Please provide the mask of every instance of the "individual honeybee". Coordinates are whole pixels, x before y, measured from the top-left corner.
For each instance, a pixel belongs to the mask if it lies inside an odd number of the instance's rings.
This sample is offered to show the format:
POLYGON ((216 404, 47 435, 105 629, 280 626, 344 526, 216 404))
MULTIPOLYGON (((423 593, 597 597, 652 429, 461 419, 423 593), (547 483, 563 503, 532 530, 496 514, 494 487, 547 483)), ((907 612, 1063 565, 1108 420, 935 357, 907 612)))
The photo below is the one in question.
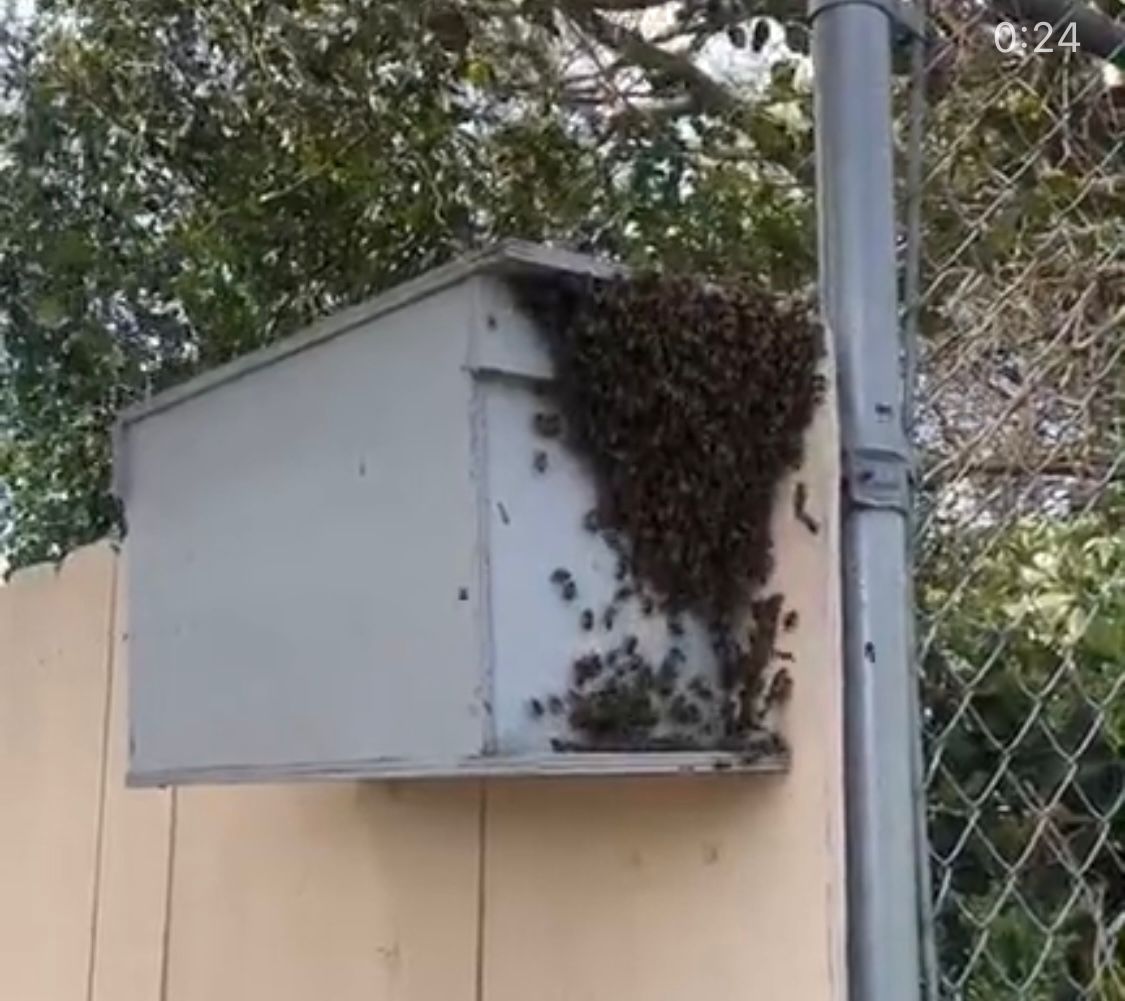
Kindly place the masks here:
POLYGON ((534 415, 533 424, 536 433, 545 438, 557 438, 561 433, 563 424, 561 415, 555 413, 539 412, 534 415))

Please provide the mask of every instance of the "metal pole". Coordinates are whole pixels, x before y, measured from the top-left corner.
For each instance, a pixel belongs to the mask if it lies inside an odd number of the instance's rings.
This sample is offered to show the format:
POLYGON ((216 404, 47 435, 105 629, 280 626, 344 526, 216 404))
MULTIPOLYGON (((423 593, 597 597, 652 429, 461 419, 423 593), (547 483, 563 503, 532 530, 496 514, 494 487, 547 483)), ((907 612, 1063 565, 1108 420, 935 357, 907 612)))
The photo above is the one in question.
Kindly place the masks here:
POLYGON ((851 1001, 909 1001, 919 996, 920 977, 912 763, 914 751, 907 526, 910 460, 902 413, 902 379, 897 311, 890 89, 890 28, 898 5, 892 0, 812 0, 821 292, 822 309, 836 347, 844 456, 843 587, 844 592, 849 994, 851 1001))

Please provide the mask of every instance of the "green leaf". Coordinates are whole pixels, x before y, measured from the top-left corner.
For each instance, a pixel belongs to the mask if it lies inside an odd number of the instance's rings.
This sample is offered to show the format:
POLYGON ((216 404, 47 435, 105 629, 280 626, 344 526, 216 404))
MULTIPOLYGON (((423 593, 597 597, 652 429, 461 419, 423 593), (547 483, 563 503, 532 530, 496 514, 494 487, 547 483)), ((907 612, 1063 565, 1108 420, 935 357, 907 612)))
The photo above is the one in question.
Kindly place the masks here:
POLYGON ((47 294, 36 299, 34 306, 34 318, 39 325, 50 330, 56 330, 64 325, 68 317, 67 307, 63 300, 58 296, 47 294))

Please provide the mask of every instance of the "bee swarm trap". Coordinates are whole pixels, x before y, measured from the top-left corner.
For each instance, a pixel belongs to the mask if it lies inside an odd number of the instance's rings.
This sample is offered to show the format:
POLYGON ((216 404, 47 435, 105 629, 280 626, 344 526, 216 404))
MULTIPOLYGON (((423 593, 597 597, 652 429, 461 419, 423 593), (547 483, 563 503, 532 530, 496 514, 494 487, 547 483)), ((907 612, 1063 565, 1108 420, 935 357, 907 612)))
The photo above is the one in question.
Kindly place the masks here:
POLYGON ((797 525, 825 580, 835 582, 833 553, 816 508, 834 488, 835 465, 804 459, 809 429, 828 394, 821 332, 802 307, 747 285, 718 288, 687 278, 618 274, 589 258, 522 244, 509 244, 444 268, 125 412, 119 424, 115 473, 128 524, 124 575, 130 691, 130 779, 136 783, 477 774, 624 773, 774 769, 785 762, 784 706, 801 684, 799 599, 778 584, 788 551, 774 542, 779 517, 797 525))

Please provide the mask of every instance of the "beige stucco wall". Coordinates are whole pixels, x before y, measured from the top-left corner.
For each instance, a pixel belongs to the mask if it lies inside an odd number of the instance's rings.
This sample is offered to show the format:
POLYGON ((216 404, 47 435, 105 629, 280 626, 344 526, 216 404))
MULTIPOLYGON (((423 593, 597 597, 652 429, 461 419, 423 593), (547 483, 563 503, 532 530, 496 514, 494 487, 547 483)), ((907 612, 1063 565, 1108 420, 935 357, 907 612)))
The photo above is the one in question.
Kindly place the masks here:
POLYGON ((813 537, 782 510, 775 524, 783 559, 777 583, 800 613, 802 626, 785 644, 795 655, 797 687, 785 721, 795 754, 790 774, 702 779, 570 780, 188 788, 177 791, 125 790, 124 609, 117 608, 116 556, 107 544, 76 553, 60 568, 25 571, 0 590, 0 999, 7 1001, 692 1001, 832 1001, 843 998, 843 887, 840 704, 834 532, 834 438, 826 425, 814 435, 809 463, 818 468, 810 505, 829 529, 813 537))

